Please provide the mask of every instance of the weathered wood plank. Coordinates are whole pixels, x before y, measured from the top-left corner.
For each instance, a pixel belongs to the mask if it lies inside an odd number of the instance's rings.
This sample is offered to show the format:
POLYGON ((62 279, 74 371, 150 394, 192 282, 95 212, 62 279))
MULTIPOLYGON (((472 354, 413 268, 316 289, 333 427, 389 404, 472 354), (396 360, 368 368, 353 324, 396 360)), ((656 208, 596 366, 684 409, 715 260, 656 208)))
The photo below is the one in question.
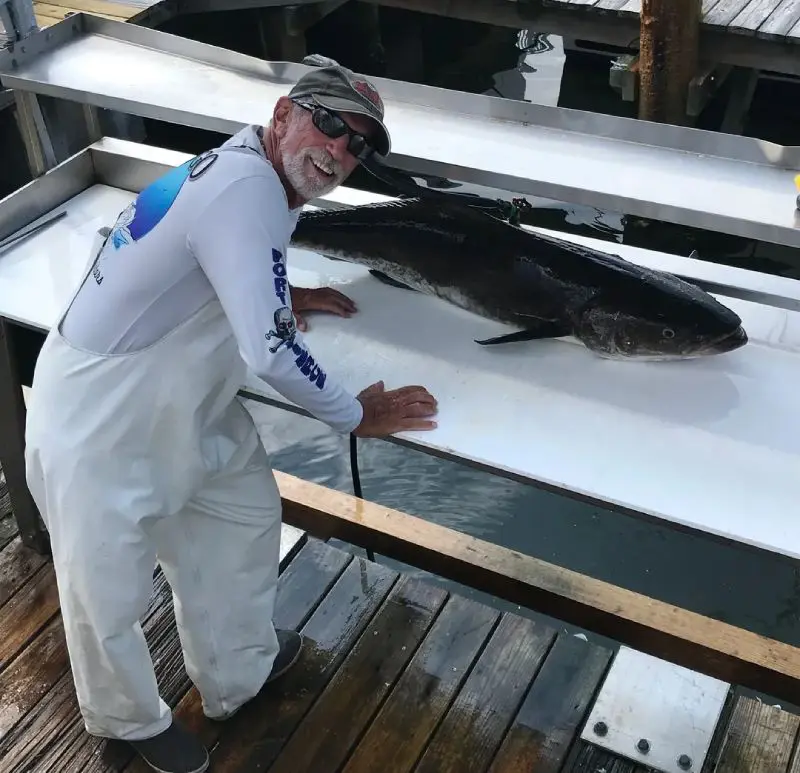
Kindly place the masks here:
MULTIPOLYGON (((310 545, 306 544, 291 564, 280 573, 274 620, 279 627, 292 627, 319 602, 321 596, 329 585, 338 576, 347 560, 346 554, 325 555, 324 551, 330 549, 315 542, 310 545)), ((186 675, 171 603, 169 603, 170 615, 165 621, 164 630, 150 634, 155 641, 151 648, 162 695, 178 717, 203 738, 203 730, 211 727, 221 730, 222 724, 208 721, 203 714, 199 694, 186 675)), ((117 773, 123 770, 151 772, 126 744, 105 741, 82 734, 79 752, 69 760, 61 759, 59 773, 117 773)), ((215 740, 215 735, 208 742, 215 740)))
POLYGON ((488 773, 559 773, 585 717, 594 695, 604 675, 612 655, 611 651, 586 642, 573 636, 560 635, 547 657, 494 760, 488 773))
MULTIPOLYGON (((121 2, 111 2, 107 0, 47 0, 47 4, 73 11, 84 12, 115 17, 131 18, 142 10, 142 6, 121 2)), ((144 7, 157 4, 160 0, 148 3, 144 7)), ((40 6, 39 1, 35 5, 40 6)))
MULTIPOLYGON (((30 760, 36 759, 38 764, 51 759, 53 744, 65 743, 69 747, 80 739, 89 742, 90 737, 86 735, 77 704, 71 671, 67 669, 54 685, 0 740, 0 756, 9 771, 14 771, 16 766, 25 771, 29 770, 30 760)), ((143 620, 143 629, 150 645, 153 638, 153 622, 157 622, 159 612, 172 601, 169 588, 159 571, 154 580, 154 591, 146 614, 143 620)), ((66 765, 40 769, 47 770, 57 770, 61 773, 65 773, 66 765)), ((60 615, 52 621, 54 625, 60 624, 60 615)))
POLYGON ((9 663, 36 633, 57 613, 59 606, 58 593, 52 564, 47 563, 31 576, 28 580, 0 609, 0 671, 6 667, 9 663))
POLYGON ((627 4, 629 0, 598 0, 598 1, 595 7, 597 10, 610 11, 618 11, 627 4))
POLYGON ((530 685, 552 645, 556 635, 553 629, 509 613, 505 613, 481 655, 423 754, 414 773, 461 773, 467 769, 472 773, 481 773, 487 770, 530 685))
MULTIPOLYGON (((616 3, 616 10, 619 15, 641 15, 642 0, 602 0, 603 2, 612 3, 616 3)), ((726 0, 703 0, 701 10, 701 24, 707 23, 707 18, 712 9, 726 0)))
POLYGON ((267 770, 319 695, 331 679, 354 642, 364 630, 398 578, 398 573, 355 556, 302 629, 307 644, 300 663, 228 722, 218 744, 211 753, 211 765, 215 773, 244 773, 267 770))
POLYGON ((0 552, 0 608, 29 580, 32 575, 46 563, 47 558, 22 544, 21 538, 17 534, 0 552))
MULTIPOLYGON (((18 534, 17 524, 10 510, 0 517, 0 549, 4 549, 18 534)), ((5 505, 7 502, 10 509, 10 501, 6 492, 3 499, 0 499, 0 504, 5 505)))
MULTIPOLYGON (((77 3, 73 6, 65 6, 57 4, 41 2, 37 1, 35 5, 35 13, 50 18, 54 18, 62 20, 72 15, 84 12, 100 17, 116 21, 126 22, 132 14, 124 12, 125 6, 117 6, 117 13, 112 14, 108 13, 103 13, 93 10, 79 8, 77 3), (123 12, 118 11, 123 8, 123 12)), ((138 14, 138 9, 133 11, 138 14)))
POLYGON ((69 663, 62 621, 60 615, 56 615, 14 661, 0 673, 0 739, 4 738, 10 731, 54 685, 68 670, 69 663))
POLYGON ((371 773, 388 769, 395 773, 411 773, 418 758, 464 680, 501 614, 483 605, 459 596, 451 596, 423 642, 342 770, 342 773, 371 773), (409 717, 410 708, 415 714, 409 717))
MULTIPOLYGON (((447 591, 403 574, 319 698, 310 710, 269 769, 270 773, 316 773, 323 770, 338 770, 388 692, 415 652, 447 598, 447 591)), ((403 722, 406 726, 416 720, 416 716, 407 716, 403 722)))
POLYGON ((713 26, 727 27, 753 0, 720 0, 708 13, 704 19, 704 23, 713 26))
POLYGON ((751 34, 756 34, 756 32, 771 16, 779 7, 786 4, 786 0, 752 0, 743 10, 732 19, 728 26, 728 30, 732 32, 751 34))
POLYGON ((544 6, 554 6, 558 5, 562 6, 587 7, 592 7, 600 0, 544 0, 544 6))
POLYGON ((581 741, 574 758, 563 771, 563 773, 599 773, 603 770, 607 773, 653 773, 652 769, 638 764, 630 760, 615 755, 600 748, 581 741))
POLYGON ((739 697, 733 711, 714 773, 783 773, 787 770, 800 726, 800 717, 747 697, 739 697))
POLYGON ((275 473, 283 499, 284 520, 320 537, 334 537, 419 568, 605 636, 646 653, 731 683, 750 687, 800 705, 800 649, 711 618, 645 596, 392 509, 282 473, 275 473))
POLYGON ((758 29, 758 36, 763 38, 774 39, 795 38, 800 37, 800 0, 785 0, 758 29))
MULTIPOLYGON (((160 571, 155 579, 148 610, 143 618, 143 629, 155 666, 156 679, 161 693, 167 703, 173 705, 185 689, 186 678, 175 625, 171 590, 160 571)), ((109 770, 118 771, 128 749, 126 744, 97 738, 86 733, 79 712, 77 701, 73 696, 65 722, 66 730, 51 729, 51 736, 38 754, 40 763, 45 770, 57 770, 61 773, 81 771, 85 773, 94 761, 101 762, 109 770)), ((71 682, 71 670, 68 675, 71 682)))

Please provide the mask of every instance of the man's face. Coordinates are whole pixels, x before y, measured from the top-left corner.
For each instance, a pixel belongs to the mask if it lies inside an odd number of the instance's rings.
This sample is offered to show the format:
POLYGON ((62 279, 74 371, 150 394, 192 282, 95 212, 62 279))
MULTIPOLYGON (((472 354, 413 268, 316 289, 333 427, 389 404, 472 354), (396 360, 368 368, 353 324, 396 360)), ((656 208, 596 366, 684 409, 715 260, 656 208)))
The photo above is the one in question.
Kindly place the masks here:
MULTIPOLYGON (((281 162, 286 177, 299 196, 307 201, 328 193, 344 182, 356 167, 358 160, 347 150, 348 134, 334 139, 328 137, 313 125, 311 112, 299 106, 288 103, 280 139, 281 162)), ((371 138, 375 130, 374 124, 365 116, 353 113, 338 113, 352 130, 371 138)))

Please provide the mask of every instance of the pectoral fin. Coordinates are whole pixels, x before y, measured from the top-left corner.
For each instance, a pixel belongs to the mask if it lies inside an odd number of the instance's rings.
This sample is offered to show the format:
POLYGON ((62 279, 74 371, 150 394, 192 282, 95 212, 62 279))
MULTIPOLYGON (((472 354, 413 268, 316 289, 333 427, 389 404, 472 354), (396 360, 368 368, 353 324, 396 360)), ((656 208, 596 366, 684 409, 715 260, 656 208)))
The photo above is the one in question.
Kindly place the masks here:
POLYGON ((413 288, 396 280, 382 272, 370 268, 369 273, 382 282, 388 285, 402 289, 415 291, 413 288))
POLYGON ((491 345, 548 338, 556 338, 571 335, 571 331, 563 322, 543 320, 534 326, 513 333, 481 340, 475 339, 477 344, 484 345, 491 345))

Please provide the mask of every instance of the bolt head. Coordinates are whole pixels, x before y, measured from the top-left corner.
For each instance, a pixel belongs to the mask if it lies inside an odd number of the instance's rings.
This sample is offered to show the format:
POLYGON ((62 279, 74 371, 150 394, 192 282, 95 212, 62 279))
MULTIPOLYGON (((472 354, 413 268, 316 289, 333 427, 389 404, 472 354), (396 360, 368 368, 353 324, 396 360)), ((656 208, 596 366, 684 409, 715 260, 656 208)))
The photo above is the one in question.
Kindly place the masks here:
POLYGON ((638 750, 643 753, 647 753, 650 749, 650 745, 647 739, 642 738, 638 741, 637 746, 638 750))
POLYGON ((599 721, 593 727, 594 732, 599 736, 604 736, 608 733, 608 728, 605 722, 599 721))
POLYGON ((691 767, 692 762, 690 757, 685 754, 681 754, 678 759, 678 764, 682 769, 687 770, 691 767))

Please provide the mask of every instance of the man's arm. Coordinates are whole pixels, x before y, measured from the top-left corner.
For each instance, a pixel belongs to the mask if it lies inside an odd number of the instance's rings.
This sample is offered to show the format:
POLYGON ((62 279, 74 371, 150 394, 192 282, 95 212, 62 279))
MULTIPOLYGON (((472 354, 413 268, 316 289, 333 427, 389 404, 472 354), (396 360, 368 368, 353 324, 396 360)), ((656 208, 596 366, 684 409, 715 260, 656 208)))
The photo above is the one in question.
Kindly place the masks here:
POLYGON ((326 370, 311 352, 294 324, 282 234, 278 235, 270 213, 278 213, 274 220, 279 221, 286 203, 281 190, 268 178, 256 175, 234 181, 221 191, 196 218, 188 233, 188 245, 209 279, 233 328, 243 359, 255 374, 282 394, 337 431, 350 432, 360 424, 363 412, 361 403, 328 375, 326 370))

